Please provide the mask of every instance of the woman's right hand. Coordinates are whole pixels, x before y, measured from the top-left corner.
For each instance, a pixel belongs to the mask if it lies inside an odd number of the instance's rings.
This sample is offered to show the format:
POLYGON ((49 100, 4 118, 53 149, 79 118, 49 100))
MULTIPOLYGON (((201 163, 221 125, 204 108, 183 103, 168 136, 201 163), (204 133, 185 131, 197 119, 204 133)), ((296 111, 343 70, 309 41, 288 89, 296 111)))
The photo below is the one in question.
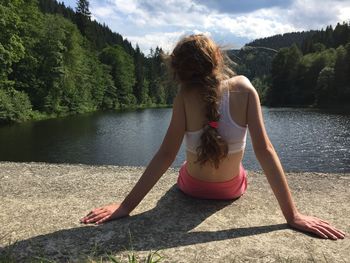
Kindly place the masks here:
POLYGON ((80 222, 85 224, 92 223, 100 224, 109 221, 128 216, 130 212, 125 209, 121 204, 117 203, 113 203, 102 207, 96 208, 92 210, 84 217, 80 219, 80 222))

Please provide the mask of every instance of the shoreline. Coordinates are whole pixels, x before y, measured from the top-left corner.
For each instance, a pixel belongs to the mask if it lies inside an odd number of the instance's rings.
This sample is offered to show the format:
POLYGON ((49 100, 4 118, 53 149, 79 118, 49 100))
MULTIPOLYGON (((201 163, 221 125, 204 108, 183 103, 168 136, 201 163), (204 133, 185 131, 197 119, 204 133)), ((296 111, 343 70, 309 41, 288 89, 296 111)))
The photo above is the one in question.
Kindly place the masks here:
POLYGON ((56 119, 82 115, 95 114, 101 112, 113 112, 120 113, 132 111, 138 111, 150 109, 157 109, 170 108, 173 106, 170 104, 155 104, 151 105, 135 105, 128 107, 121 108, 115 109, 92 109, 85 112, 79 113, 70 112, 58 114, 41 112, 37 110, 32 110, 31 114, 31 118, 23 121, 14 122, 16 121, 9 122, 3 121, 3 123, 0 119, 0 127, 9 126, 9 125, 40 121, 56 119))
MULTIPOLYGON (((93 208, 113 202, 121 202, 136 182, 145 167, 121 167, 105 165, 26 163, 0 162, 0 205, 2 226, 0 230, 0 260, 9 250, 21 262, 40 255, 45 258, 59 262, 84 262, 93 251, 96 258, 100 255, 109 251, 114 255, 125 258, 131 247, 136 254, 145 257, 151 251, 157 251, 164 258, 162 262, 302 262, 310 260, 318 262, 350 262, 349 254, 350 244, 349 235, 345 239, 334 241, 321 239, 289 228, 285 221, 264 175, 258 171, 248 171, 248 188, 246 194, 234 202, 193 199, 185 195, 177 189, 176 183, 178 168, 170 168, 129 217, 114 221, 99 226, 79 224, 79 219, 93 208)), ((309 172, 301 173, 285 173, 298 209, 303 213, 320 217, 349 234, 350 227, 347 220, 350 216, 349 198, 350 173, 330 174, 309 172)))
MULTIPOLYGON (((85 112, 81 113, 71 113, 53 114, 42 112, 36 111, 32 111, 30 119, 24 121, 18 122, 0 122, 0 127, 16 124, 20 124, 30 122, 58 119, 63 118, 88 114, 95 114, 101 112, 114 112, 119 113, 137 111, 151 109, 157 109, 172 108, 172 104, 156 104, 152 105, 136 105, 128 107, 117 109, 98 109, 85 112)), ((261 106, 270 109, 299 109, 306 110, 315 111, 323 113, 335 114, 348 115, 350 114, 350 107, 345 108, 343 107, 328 107, 320 108, 313 105, 296 105, 274 106, 270 106, 262 104, 261 106)))
POLYGON ((299 109, 307 111, 314 111, 318 112, 334 114, 349 115, 350 113, 350 107, 326 107, 320 108, 316 106, 312 105, 294 105, 274 106, 270 106, 262 104, 261 106, 270 109, 291 109, 295 110, 299 109))

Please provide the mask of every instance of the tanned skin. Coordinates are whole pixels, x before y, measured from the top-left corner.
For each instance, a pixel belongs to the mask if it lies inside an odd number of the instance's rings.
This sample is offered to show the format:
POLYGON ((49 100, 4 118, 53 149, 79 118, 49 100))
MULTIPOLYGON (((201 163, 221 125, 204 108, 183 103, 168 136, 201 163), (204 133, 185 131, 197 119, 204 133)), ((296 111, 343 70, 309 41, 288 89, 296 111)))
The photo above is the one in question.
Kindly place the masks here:
MULTIPOLYGON (((301 214, 297 209, 292 198, 282 166, 274 148, 270 141, 265 129, 259 97, 255 89, 247 78, 243 76, 237 76, 229 80, 231 88, 247 94, 246 120, 251 138, 255 154, 264 172, 288 224, 292 227, 301 231, 313 233, 322 238, 327 238, 335 240, 344 238, 345 233, 337 229, 325 221, 316 217, 301 214)), ((123 217, 128 216, 133 210, 142 200, 167 170, 174 161, 183 140, 186 131, 185 92, 180 89, 174 101, 173 110, 171 121, 163 141, 159 149, 132 190, 126 197, 122 203, 115 203, 96 208, 91 211, 84 217, 80 219, 81 223, 91 223, 100 224, 123 217)), ((240 158, 233 158, 235 163, 233 166, 239 167, 240 158)), ((202 168, 202 173, 207 173, 202 168)))

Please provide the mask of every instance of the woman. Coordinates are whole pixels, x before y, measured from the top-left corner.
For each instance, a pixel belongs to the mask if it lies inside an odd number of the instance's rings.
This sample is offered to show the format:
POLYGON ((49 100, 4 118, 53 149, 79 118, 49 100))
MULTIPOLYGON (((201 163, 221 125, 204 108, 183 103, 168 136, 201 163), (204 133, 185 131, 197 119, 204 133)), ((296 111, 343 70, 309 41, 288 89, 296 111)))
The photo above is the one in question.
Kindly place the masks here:
POLYGON ((177 183, 179 188, 186 194, 199 198, 216 199, 235 199, 243 195, 247 187, 246 174, 241 163, 243 156, 245 145, 247 129, 249 130, 255 154, 263 169, 288 224, 297 229, 307 232, 311 232, 321 237, 335 239, 344 238, 345 234, 325 221, 315 217, 303 215, 297 211, 290 193, 280 161, 265 131, 259 98, 257 92, 247 78, 242 76, 228 77, 229 70, 224 61, 221 51, 209 37, 200 34, 186 37, 179 41, 171 54, 167 59, 176 79, 180 85, 180 89, 174 101, 172 118, 167 132, 160 148, 135 186, 121 204, 112 204, 92 210, 88 215, 81 219, 81 223, 93 223, 100 224, 104 222, 126 216, 135 208, 170 166, 176 157, 184 136, 186 137, 186 161, 181 167, 177 183))

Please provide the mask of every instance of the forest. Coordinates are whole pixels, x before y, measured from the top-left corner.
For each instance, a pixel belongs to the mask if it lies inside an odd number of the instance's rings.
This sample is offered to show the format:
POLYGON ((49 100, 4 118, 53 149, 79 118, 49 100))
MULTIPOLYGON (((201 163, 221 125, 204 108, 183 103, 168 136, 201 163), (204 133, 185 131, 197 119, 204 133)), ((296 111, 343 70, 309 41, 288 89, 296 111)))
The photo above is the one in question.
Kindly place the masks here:
POLYGON ((283 107, 287 106, 327 108, 349 109, 350 93, 350 27, 349 23, 338 23, 335 27, 329 26, 325 29, 306 32, 301 32, 296 35, 289 34, 281 35, 254 41, 248 44, 239 51, 229 53, 230 57, 234 60, 238 61, 236 71, 249 77, 258 91, 264 105, 276 107, 283 107), (293 41, 290 41, 296 36, 293 41))
MULTIPOLYGON (((119 34, 114 32, 106 25, 91 19, 88 0, 79 0, 74 10, 55 0, 0 0, 0 123, 20 122, 32 119, 42 119, 101 110, 120 110, 171 105, 178 87, 170 79, 161 57, 163 51, 161 47, 152 48, 149 55, 145 56, 137 45, 134 49, 129 41, 119 34)), ((325 29, 290 33, 255 40, 238 50, 227 51, 229 56, 237 64, 234 69, 239 74, 245 75, 252 80, 261 97, 262 104, 269 106, 309 106, 323 108, 348 106, 350 99, 350 24, 345 22, 334 27, 329 26, 325 29)))
POLYGON ((88 0, 77 1, 77 8, 74 10, 54 0, 1 0, 0 8, 0 123, 20 122, 32 119, 41 119, 89 112, 99 110, 119 110, 170 105, 176 93, 176 86, 168 81, 166 70, 161 61, 162 48, 158 47, 151 51, 147 57, 141 52, 139 47, 133 48, 130 42, 117 33, 112 32, 108 27, 92 20, 88 0))

